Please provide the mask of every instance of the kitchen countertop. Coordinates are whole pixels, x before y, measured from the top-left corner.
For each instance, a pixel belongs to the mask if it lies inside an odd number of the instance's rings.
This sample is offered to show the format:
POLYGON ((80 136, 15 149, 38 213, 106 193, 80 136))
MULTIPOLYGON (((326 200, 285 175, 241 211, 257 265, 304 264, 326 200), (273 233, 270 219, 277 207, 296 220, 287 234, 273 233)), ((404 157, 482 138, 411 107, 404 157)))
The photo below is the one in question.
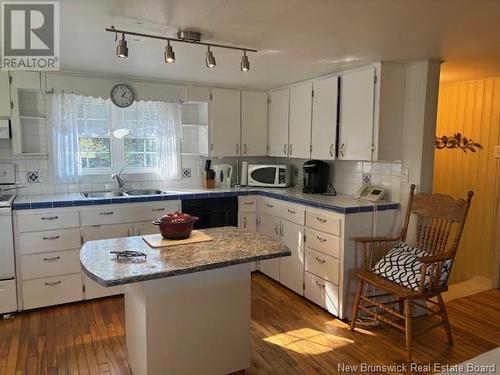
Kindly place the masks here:
POLYGON ((178 200, 225 197, 248 195, 256 195, 265 196, 289 202, 296 203, 345 214, 381 210, 393 210, 399 208, 399 203, 384 201, 374 203, 369 201, 353 199, 350 195, 325 196, 321 195, 304 194, 300 189, 292 188, 281 189, 275 188, 258 188, 246 187, 237 189, 185 189, 181 191, 170 191, 166 194, 143 196, 130 196, 107 198, 85 198, 79 193, 74 193, 50 195, 32 195, 18 196, 13 204, 13 210, 19 210, 67 207, 88 206, 108 204, 117 204, 141 202, 151 202, 169 200, 178 200))
POLYGON ((284 245, 265 236, 233 227, 223 227, 201 230, 213 239, 213 241, 182 245, 156 249, 149 247, 143 240, 141 236, 94 241, 89 241, 82 246, 80 253, 80 262, 85 273, 92 279, 104 286, 113 286, 197 272, 260 260, 292 255, 290 250, 284 245), (126 250, 140 251, 148 255, 145 261, 131 260, 117 260, 115 255, 109 251, 124 251, 126 250))

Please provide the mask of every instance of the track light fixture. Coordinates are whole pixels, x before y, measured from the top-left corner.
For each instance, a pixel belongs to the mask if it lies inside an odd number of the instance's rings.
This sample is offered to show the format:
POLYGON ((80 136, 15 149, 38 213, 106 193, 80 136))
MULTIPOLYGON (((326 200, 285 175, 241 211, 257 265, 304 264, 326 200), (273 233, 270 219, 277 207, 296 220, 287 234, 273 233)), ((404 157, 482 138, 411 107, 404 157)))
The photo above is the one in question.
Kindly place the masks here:
POLYGON ((209 68, 216 66, 216 61, 214 56, 211 50, 210 51, 210 46, 208 46, 206 54, 206 66, 209 68))
POLYGON ((164 57, 166 63, 174 63, 175 61, 175 54, 170 44, 170 40, 168 40, 167 45, 165 48, 164 57))
POLYGON ((125 39, 125 35, 126 34, 122 33, 122 37, 119 41, 118 39, 118 44, 116 50, 116 55, 121 58, 127 58, 128 56, 128 51, 127 42, 125 39))
POLYGON ((257 52, 257 50, 248 48, 219 44, 203 42, 201 40, 201 35, 199 32, 186 30, 180 31, 177 38, 170 37, 166 37, 158 35, 147 34, 124 30, 116 29, 113 25, 105 29, 107 32, 111 32, 115 34, 115 38, 118 42, 116 53, 118 57, 124 58, 128 57, 128 51, 127 42, 125 39, 125 35, 129 35, 147 38, 163 40, 167 41, 167 45, 165 46, 164 57, 166 63, 175 63, 175 55, 170 42, 196 44, 196 45, 207 46, 206 58, 205 60, 206 66, 210 68, 216 66, 216 61, 210 47, 214 47, 228 49, 243 51, 243 54, 240 66, 241 72, 246 72, 250 69, 250 65, 247 52, 257 52), (121 39, 118 41, 118 34, 121 34, 121 39))
POLYGON ((250 70, 250 65, 249 60, 246 54, 246 51, 244 51, 244 53, 242 57, 241 64, 241 70, 242 72, 246 72, 250 70))

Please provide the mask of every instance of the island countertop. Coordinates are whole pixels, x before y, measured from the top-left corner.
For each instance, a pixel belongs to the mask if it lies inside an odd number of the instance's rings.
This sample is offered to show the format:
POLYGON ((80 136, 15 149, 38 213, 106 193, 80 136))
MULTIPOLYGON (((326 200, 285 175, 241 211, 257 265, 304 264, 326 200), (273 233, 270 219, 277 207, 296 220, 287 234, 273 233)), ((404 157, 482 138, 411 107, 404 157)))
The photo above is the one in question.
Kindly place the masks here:
POLYGON ((223 227, 200 230, 213 239, 212 241, 180 245, 156 249, 151 247, 139 236, 106 240, 90 241, 84 244, 80 252, 80 260, 82 268, 87 275, 99 284, 107 287, 197 272, 261 260, 292 255, 290 250, 284 245, 265 236, 233 227, 223 227), (142 252, 146 254, 146 260, 117 260, 116 255, 109 252, 114 251, 125 251, 125 250, 142 252))

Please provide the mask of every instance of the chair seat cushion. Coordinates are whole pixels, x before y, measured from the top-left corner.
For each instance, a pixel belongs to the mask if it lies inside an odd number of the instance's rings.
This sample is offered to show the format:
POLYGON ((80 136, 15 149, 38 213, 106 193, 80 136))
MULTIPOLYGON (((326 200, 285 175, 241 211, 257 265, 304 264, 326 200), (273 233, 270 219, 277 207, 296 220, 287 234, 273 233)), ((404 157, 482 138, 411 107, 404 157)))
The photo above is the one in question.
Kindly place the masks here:
MULTIPOLYGON (((430 253, 418 248, 410 246, 404 242, 400 242, 393 248, 373 266, 372 271, 382 277, 397 284, 413 290, 418 290, 420 284, 421 278, 422 263, 419 258, 432 255, 430 253)), ((449 272, 451 268, 451 261, 446 261, 443 266, 440 277, 440 286, 444 285, 448 277, 449 272)), ((429 287, 431 270, 427 268, 424 286, 429 287)))

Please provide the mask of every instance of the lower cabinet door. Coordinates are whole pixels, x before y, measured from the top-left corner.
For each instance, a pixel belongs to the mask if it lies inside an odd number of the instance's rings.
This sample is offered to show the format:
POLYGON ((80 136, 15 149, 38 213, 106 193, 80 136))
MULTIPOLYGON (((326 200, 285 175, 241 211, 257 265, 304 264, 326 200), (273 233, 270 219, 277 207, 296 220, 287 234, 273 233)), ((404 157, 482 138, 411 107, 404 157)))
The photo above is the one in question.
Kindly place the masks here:
POLYGON ((18 310, 17 301, 16 284, 16 280, 5 280, 0 282, 0 314, 9 313, 14 312, 18 310))
POLYGON ((22 282, 23 296, 23 309, 29 309, 72 302, 82 300, 82 284, 81 273, 66 275, 56 276, 25 281, 22 282))
POLYGON ((280 282, 285 286, 297 293, 303 296, 304 282, 304 244, 303 240, 304 236, 304 227, 297 224, 282 220, 281 223, 281 241, 291 250, 291 256, 280 258, 280 282))
POLYGON ((339 315, 339 295, 338 286, 324 280, 306 271, 305 276, 305 297, 311 301, 324 308, 333 315, 339 315))
POLYGON ((98 298, 115 295, 124 294, 124 287, 122 286, 104 287, 99 284, 91 279, 86 275, 84 275, 85 293, 85 299, 91 299, 98 298))
MULTIPOLYGON (((122 225, 103 225, 94 227, 90 227, 82 230, 82 236, 83 242, 94 240, 128 237, 131 232, 131 227, 127 223, 122 225)), ((83 278, 85 287, 85 299, 91 299, 104 297, 113 295, 122 294, 124 293, 124 286, 103 287, 91 279, 85 274, 83 278)))
MULTIPOLYGON (((269 215, 261 212, 261 217, 260 224, 258 228, 258 232, 274 240, 278 241, 280 237, 279 233, 280 227, 280 219, 274 216, 269 215)), ((264 260, 259 261, 259 271, 277 281, 281 280, 280 279, 280 258, 264 260)))
POLYGON ((77 273, 81 271, 81 268, 79 256, 80 250, 76 249, 74 250, 68 250, 28 255, 21 256, 22 276, 24 280, 39 278, 71 273, 77 273))
POLYGON ((256 217, 256 213, 240 213, 238 219, 238 227, 244 229, 245 229, 251 232, 257 232, 256 217))

